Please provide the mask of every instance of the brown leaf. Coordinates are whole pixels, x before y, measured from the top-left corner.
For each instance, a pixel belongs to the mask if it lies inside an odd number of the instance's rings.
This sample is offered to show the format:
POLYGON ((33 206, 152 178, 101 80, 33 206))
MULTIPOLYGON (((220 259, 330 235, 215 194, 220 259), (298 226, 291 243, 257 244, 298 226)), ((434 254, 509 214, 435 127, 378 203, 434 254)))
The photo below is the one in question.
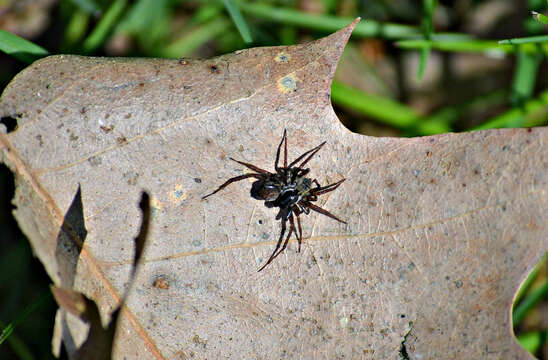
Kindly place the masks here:
MULTIPOLYGON (((17 130, 0 134, 1 159, 17 174, 16 217, 55 284, 80 291, 98 304, 105 324, 130 284, 134 250, 142 222, 138 203, 142 189, 151 194, 151 214, 146 247, 126 304, 122 311, 114 347, 115 357, 144 358, 376 358, 531 358, 513 339, 509 311, 518 286, 547 247, 547 129, 498 130, 407 139, 367 137, 351 133, 340 124, 330 105, 329 90, 335 66, 355 23, 329 37, 299 46, 250 49, 206 61, 189 60, 115 59, 56 56, 39 61, 15 77, 0 101, 0 115, 18 118, 17 130), (256 271, 271 253, 279 233, 276 211, 249 197, 250 181, 233 184, 203 202, 200 198, 244 169, 227 159, 233 157, 272 171, 275 150, 285 127, 288 132, 290 159, 326 140, 326 144, 310 163, 311 173, 322 184, 348 178, 339 189, 320 198, 319 204, 348 222, 346 226, 319 214, 303 215, 304 245, 299 255, 293 240, 287 250, 261 273, 256 271), (82 216, 63 226, 80 185, 82 216)), ((63 336, 82 337, 78 325, 57 322, 67 330, 63 336)))

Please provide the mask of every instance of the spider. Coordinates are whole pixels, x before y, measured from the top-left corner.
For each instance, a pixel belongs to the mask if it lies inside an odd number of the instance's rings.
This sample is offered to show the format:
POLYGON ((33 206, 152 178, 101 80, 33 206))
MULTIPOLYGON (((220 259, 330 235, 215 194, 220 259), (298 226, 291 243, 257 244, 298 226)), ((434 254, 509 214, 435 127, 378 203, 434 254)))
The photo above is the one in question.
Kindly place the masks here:
POLYGON ((328 211, 312 203, 318 200, 318 196, 335 190, 345 179, 322 187, 317 180, 306 177, 310 170, 304 167, 310 160, 324 145, 325 141, 314 148, 305 152, 288 165, 287 160, 287 141, 285 129, 282 138, 277 150, 274 165, 275 172, 271 173, 254 165, 231 158, 230 159, 256 172, 234 177, 229 179, 214 191, 202 197, 202 200, 218 192, 230 184, 248 178, 258 179, 252 185, 250 193, 253 198, 265 201, 265 206, 270 208, 277 207, 279 211, 275 219, 281 221, 281 232, 275 248, 268 261, 257 271, 261 271, 286 249, 290 237, 294 232, 298 243, 298 252, 300 252, 302 240, 302 231, 300 217, 301 213, 308 214, 312 210, 345 224, 347 223, 328 211), (284 156, 283 167, 278 165, 282 144, 284 144, 284 156), (286 229, 288 220, 290 225, 288 233, 282 247, 282 242, 286 229), (295 217, 297 222, 297 229, 295 225, 295 217))

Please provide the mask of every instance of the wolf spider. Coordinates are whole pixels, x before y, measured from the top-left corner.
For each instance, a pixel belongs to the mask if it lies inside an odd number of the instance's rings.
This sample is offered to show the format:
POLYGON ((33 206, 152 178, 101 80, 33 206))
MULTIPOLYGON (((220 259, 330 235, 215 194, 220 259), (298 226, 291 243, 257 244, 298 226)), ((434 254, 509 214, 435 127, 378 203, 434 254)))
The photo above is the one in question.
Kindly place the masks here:
POLYGON ((277 150, 274 165, 275 173, 269 172, 251 164, 229 158, 232 160, 256 172, 233 177, 229 179, 214 191, 202 197, 202 200, 218 192, 230 184, 248 178, 258 179, 252 184, 251 196, 256 199, 265 201, 265 207, 278 207, 279 211, 275 219, 281 221, 281 232, 275 248, 269 259, 258 271, 262 270, 268 265, 281 253, 286 249, 290 237, 294 232, 298 243, 298 252, 300 252, 302 240, 302 231, 300 217, 301 213, 308 214, 312 210, 345 224, 347 223, 328 211, 312 203, 318 200, 318 196, 335 190, 345 179, 322 187, 317 180, 304 177, 310 172, 310 168, 303 168, 310 160, 324 145, 325 141, 316 147, 305 152, 288 165, 287 160, 287 140, 285 129, 282 138, 277 150), (282 143, 284 146, 284 158, 283 167, 278 165, 282 143), (289 231, 282 247, 282 240, 286 231, 287 220, 290 224, 289 231), (296 229, 294 218, 296 218, 298 227, 296 229))

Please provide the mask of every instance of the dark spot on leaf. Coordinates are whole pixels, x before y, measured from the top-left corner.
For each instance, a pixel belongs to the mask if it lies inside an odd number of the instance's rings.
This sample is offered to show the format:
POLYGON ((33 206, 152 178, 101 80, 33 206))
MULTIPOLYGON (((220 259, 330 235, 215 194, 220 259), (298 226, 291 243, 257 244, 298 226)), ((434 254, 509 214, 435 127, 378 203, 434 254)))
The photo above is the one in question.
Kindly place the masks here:
POLYGON ((259 225, 260 224, 263 224, 263 220, 258 220, 259 225))
POLYGON ((165 290, 169 289, 170 284, 166 278, 162 276, 160 276, 154 280, 153 285, 154 287, 165 290))
POLYGON ((68 109, 65 107, 64 109, 63 107, 63 111, 62 109, 63 113, 68 113, 68 109))
POLYGON ((51 87, 51 84, 48 84, 45 86, 47 90, 48 89, 51 87))
POLYGON ((101 158, 96 156, 94 156, 90 158, 89 157, 88 162, 94 167, 100 165, 102 162, 101 158))
POLYGON ((6 127, 7 131, 7 133, 9 133, 15 130, 17 126, 17 121, 15 118, 11 117, 4 117, 0 119, 0 124, 2 124, 6 127))
POLYGON ((201 339, 196 333, 192 339, 195 345, 200 346, 204 349, 206 348, 207 344, 207 340, 203 339, 201 339))
POLYGON ((178 63, 181 65, 187 65, 189 62, 187 60, 183 59, 179 59, 178 63))
POLYGON ((95 76, 91 76, 90 79, 91 80, 95 80, 95 76))
POLYGON ((195 179, 194 177, 194 181, 197 183, 201 183, 203 181, 201 179, 196 177, 195 179))
POLYGON ((459 280, 455 282, 456 289, 457 288, 461 288, 463 286, 463 282, 459 280))
POLYGON ((435 179, 432 178, 430 181, 430 184, 435 184, 435 179))
POLYGON ((466 187, 467 185, 468 184, 464 183, 463 182, 462 187, 466 187))
POLYGON ((41 113, 41 109, 37 109, 36 111, 38 115, 39 114, 41 113))
POLYGON ((127 140, 125 136, 121 136, 116 139, 118 144, 121 145, 128 142, 127 141, 127 140))
POLYGON ((109 127, 104 126, 100 126, 100 128, 103 132, 107 134, 111 132, 114 128, 114 125, 110 125, 109 127))
POLYGON ((511 147, 508 145, 504 145, 502 148, 503 151, 505 151, 509 149, 511 147))
POLYGON ((127 119, 131 118, 132 114, 130 113, 126 114, 124 117, 127 119))
POLYGON ((137 181, 139 177, 139 174, 135 172, 131 172, 131 171, 123 174, 124 179, 125 178, 128 185, 136 185, 137 181))
POLYGON ((530 133, 534 130, 531 128, 527 128, 527 132, 530 133))
POLYGON ((244 150, 244 149, 243 145, 240 145, 238 150, 241 152, 245 151, 244 150))
POLYGON ((141 87, 144 87, 144 83, 139 83, 140 88, 141 87))
POLYGON ((80 109, 80 112, 81 114, 85 114, 87 110, 85 109, 87 108, 83 107, 80 109))
POLYGON ((36 135, 36 139, 38 140, 40 148, 41 147, 42 147, 44 143, 43 142, 42 135, 38 134, 40 135, 36 135))
POLYGON ((474 171, 474 175, 478 175, 479 173, 479 172, 476 168, 474 171))
POLYGON ((220 71, 216 65, 212 65, 211 67, 210 65, 210 69, 212 73, 220 74, 220 71))
POLYGON ((426 151, 426 156, 428 157, 432 155, 432 152, 430 151, 426 151))

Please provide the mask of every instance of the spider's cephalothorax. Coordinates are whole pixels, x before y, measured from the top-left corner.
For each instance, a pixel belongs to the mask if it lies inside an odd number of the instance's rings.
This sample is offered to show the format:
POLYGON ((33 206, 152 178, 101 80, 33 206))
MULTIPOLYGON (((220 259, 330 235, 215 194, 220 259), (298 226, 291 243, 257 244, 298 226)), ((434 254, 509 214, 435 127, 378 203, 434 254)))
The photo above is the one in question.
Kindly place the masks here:
POLYGON ((299 215, 303 213, 308 214, 312 210, 343 223, 347 224, 328 211, 311 203, 317 201, 318 196, 335 190, 345 179, 322 187, 317 180, 306 177, 310 170, 309 168, 303 168, 308 162, 321 148, 325 142, 304 153, 288 165, 287 160, 287 143, 286 130, 277 149, 274 167, 275 173, 269 172, 253 165, 230 158, 232 160, 256 172, 231 178, 224 183, 216 190, 202 198, 202 200, 218 192, 231 183, 248 178, 257 178, 251 189, 251 196, 256 199, 265 201, 265 206, 280 208, 275 220, 281 220, 281 232, 276 247, 268 260, 259 270, 260 271, 273 261, 278 255, 284 251, 293 232, 298 242, 298 252, 300 252, 302 240, 302 229, 299 215), (281 147, 284 143, 284 167, 278 166, 281 147), (282 246, 282 242, 286 229, 287 220, 290 224, 289 232, 282 246), (294 217, 297 221, 297 229, 295 225, 294 217))

